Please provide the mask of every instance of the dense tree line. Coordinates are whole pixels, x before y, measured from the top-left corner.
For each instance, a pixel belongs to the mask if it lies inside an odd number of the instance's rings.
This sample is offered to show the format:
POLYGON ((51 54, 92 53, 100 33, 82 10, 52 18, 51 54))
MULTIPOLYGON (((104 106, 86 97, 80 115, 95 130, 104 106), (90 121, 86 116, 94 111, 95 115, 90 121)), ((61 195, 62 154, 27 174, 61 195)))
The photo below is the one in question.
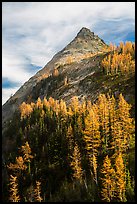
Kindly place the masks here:
MULTIPOLYGON (((116 201, 122 202, 129 201, 134 201, 134 171, 132 166, 130 166, 131 152, 135 145, 134 138, 134 120, 130 115, 131 106, 125 100, 121 93, 117 102, 113 96, 101 94, 94 105, 88 100, 79 101, 77 97, 73 97, 70 104, 66 105, 65 101, 61 100, 55 100, 50 97, 47 101, 46 97, 42 102, 39 97, 37 102, 28 104, 23 102, 20 107, 20 118, 16 117, 11 123, 15 124, 15 120, 19 121, 14 132, 18 137, 16 144, 19 152, 10 154, 6 165, 8 173, 8 186, 9 196, 8 201, 40 202, 45 201, 53 202, 74 201, 88 201, 86 202, 103 201, 107 202, 116 201)), ((13 137, 11 130, 7 132, 13 137)), ((8 128, 13 127, 12 125, 8 128)))
POLYGON ((135 43, 129 42, 128 41, 124 44, 123 42, 120 42, 119 46, 116 47, 116 46, 112 44, 111 43, 109 47, 111 52, 110 53, 109 55, 108 55, 103 59, 101 64, 104 72, 105 73, 108 75, 114 75, 119 74, 126 75, 124 74, 134 73, 135 71, 135 43))

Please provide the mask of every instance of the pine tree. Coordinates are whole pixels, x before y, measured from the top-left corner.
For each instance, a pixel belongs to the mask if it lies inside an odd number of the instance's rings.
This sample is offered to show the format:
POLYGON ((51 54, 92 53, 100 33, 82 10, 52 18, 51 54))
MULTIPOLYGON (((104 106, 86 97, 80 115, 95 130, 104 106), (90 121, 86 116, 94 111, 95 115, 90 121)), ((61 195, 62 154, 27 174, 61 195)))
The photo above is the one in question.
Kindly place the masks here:
POLYGON ((128 199, 126 200, 129 201, 133 201, 134 199, 135 193, 134 192, 134 188, 132 184, 131 175, 129 170, 127 168, 126 175, 126 194, 128 199))

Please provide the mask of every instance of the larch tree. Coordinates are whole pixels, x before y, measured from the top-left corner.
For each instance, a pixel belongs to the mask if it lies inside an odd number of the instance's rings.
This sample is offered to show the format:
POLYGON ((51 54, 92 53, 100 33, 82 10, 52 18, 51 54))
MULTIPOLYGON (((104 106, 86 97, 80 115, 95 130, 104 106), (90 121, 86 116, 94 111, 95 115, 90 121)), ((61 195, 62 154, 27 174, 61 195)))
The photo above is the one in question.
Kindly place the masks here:
POLYGON ((113 128, 111 133, 112 137, 111 144, 111 149, 113 152, 112 158, 113 157, 114 159, 117 155, 118 154, 124 150, 125 146, 123 143, 123 136, 121 127, 118 121, 115 121, 114 125, 113 123, 113 128))
POLYGON ((86 148, 89 155, 90 156, 91 156, 92 158, 93 154, 97 154, 98 153, 98 149, 100 145, 100 137, 99 124, 97 115, 95 115, 94 111, 91 109, 89 113, 85 119, 85 130, 83 131, 84 137, 84 139, 86 143, 86 148))
POLYGON ((43 104, 40 98, 40 96, 37 100, 36 105, 37 108, 42 109, 43 108, 43 104))
POLYGON ((31 149, 27 140, 24 146, 22 144, 21 149, 22 154, 23 152, 23 158, 25 163, 28 163, 28 171, 30 174, 30 163, 32 158, 33 160, 33 156, 31 154, 31 149))
POLYGON ((74 179, 79 181, 82 182, 82 175, 83 175, 82 171, 81 160, 81 156, 78 145, 76 144, 75 144, 73 153, 72 158, 72 162, 71 160, 70 166, 72 167, 73 171, 74 171, 73 176, 74 179))
POLYGON ((93 110, 92 108, 89 113, 85 119, 85 130, 83 131, 84 139, 86 143, 86 148, 88 155, 90 163, 91 169, 92 174, 94 175, 94 179, 97 185, 97 160, 98 150, 100 146, 101 140, 100 142, 100 137, 99 126, 98 117, 93 110))
POLYGON ((18 156, 20 157, 16 157, 16 159, 15 164, 11 163, 8 165, 7 164, 8 169, 12 170, 12 171, 16 173, 14 174, 17 174, 19 176, 22 170, 23 171, 27 169, 26 163, 25 165, 24 160, 22 156, 18 156))
POLYGON ((36 182, 36 188, 34 190, 34 194, 35 202, 41 202, 43 200, 41 196, 41 186, 40 188, 41 182, 37 181, 36 182))
POLYGON ((16 157, 16 159, 15 164, 11 163, 8 165, 7 164, 8 169, 10 169, 15 172, 18 174, 16 175, 20 175, 23 170, 24 172, 27 168, 27 165, 26 165, 28 162, 28 170, 30 174, 30 161, 31 163, 30 159, 34 158, 33 157, 31 154, 31 149, 27 141, 24 146, 20 146, 22 147, 20 148, 23 155, 18 157, 16 157))
POLYGON ((109 139, 109 109, 107 97, 106 98, 105 94, 100 94, 98 98, 97 104, 96 102, 98 108, 97 111, 98 109, 99 123, 99 128, 101 137, 101 141, 102 151, 105 153, 107 153, 108 149, 109 139))
POLYGON ((67 114, 67 110, 66 103, 65 101, 61 99, 59 105, 59 110, 62 115, 66 115, 67 114))
POLYGON ((25 118, 31 114, 33 110, 33 109, 30 104, 26 104, 24 101, 20 106, 21 118, 21 119, 25 118))
MULTIPOLYGON (((103 68, 103 72, 104 72, 108 75, 110 71, 110 65, 108 59, 108 57, 106 57, 102 60, 101 64, 103 68)), ((110 57, 109 56, 109 58, 110 58, 110 57)))
POLYGON ((121 202, 125 202, 126 200, 125 194, 126 188, 126 181, 125 166, 123 160, 122 155, 123 154, 119 153, 116 158, 115 163, 116 175, 115 179, 116 177, 116 196, 117 200, 121 202))
POLYGON ((104 160, 103 166, 101 170, 102 176, 101 181, 102 179, 102 189, 101 193, 102 197, 102 200, 106 202, 110 202, 113 201, 113 200, 115 196, 115 185, 116 187, 115 179, 115 171, 112 167, 110 158, 107 156, 109 155, 107 155, 104 160))
POLYGON ((94 179, 95 183, 98 184, 97 175, 97 158, 93 153, 93 165, 94 179))
POLYGON ((121 41, 118 47, 120 51, 120 53, 124 53, 124 43, 122 42, 121 41))
POLYGON ((111 138, 110 147, 111 145, 110 149, 113 150, 114 155, 112 156, 114 157, 119 153, 121 152, 122 153, 126 156, 126 152, 128 148, 129 148, 132 141, 132 138, 134 133, 134 129, 133 120, 130 116, 130 110, 131 106, 127 103, 122 95, 120 93, 118 105, 117 107, 114 97, 113 98, 113 103, 111 98, 110 100, 109 98, 109 105, 110 123, 110 136, 111 138))
POLYGON ((111 74, 112 75, 116 75, 114 74, 121 73, 119 74, 123 75, 127 74, 126 75, 130 73, 134 73, 135 71, 135 62, 134 57, 135 53, 134 44, 130 42, 126 42, 124 46, 124 44, 122 41, 119 46, 116 48, 115 44, 114 47, 113 52, 114 53, 110 54, 103 59, 101 63, 103 69, 107 75, 111 74))
POLYGON ((79 101, 77 96, 73 96, 71 100, 71 107, 74 113, 75 114, 79 112, 79 101))
POLYGON ((131 139, 132 141, 132 136, 135 130, 135 128, 133 124, 133 118, 130 117, 130 113, 131 105, 127 103, 122 94, 120 94, 119 97, 118 108, 117 112, 119 120, 119 124, 121 128, 123 137, 123 142, 122 140, 123 146, 123 152, 127 152, 125 151, 129 148, 130 144, 131 139))
POLYGON ((17 177, 12 175, 10 175, 10 195, 9 200, 12 202, 19 202, 20 200, 20 196, 18 194, 18 188, 17 177))
POLYGON ((69 154, 68 156, 70 156, 71 153, 72 155, 74 144, 74 134, 73 136, 74 132, 73 134, 73 128, 72 128, 71 124, 70 124, 67 131, 66 137, 68 142, 69 154))

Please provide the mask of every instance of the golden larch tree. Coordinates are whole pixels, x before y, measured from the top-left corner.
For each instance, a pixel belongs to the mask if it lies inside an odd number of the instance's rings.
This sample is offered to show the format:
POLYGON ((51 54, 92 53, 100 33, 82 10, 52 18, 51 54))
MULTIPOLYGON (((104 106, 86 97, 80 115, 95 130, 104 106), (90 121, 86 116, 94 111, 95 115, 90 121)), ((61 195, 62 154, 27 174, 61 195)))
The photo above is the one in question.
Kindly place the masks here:
POLYGON ((81 183, 82 181, 82 174, 83 176, 82 171, 81 160, 81 156, 78 145, 76 144, 75 144, 73 153, 72 158, 71 164, 70 165, 72 168, 74 172, 73 174, 73 178, 80 181, 81 183))
POLYGON ((102 179, 102 189, 101 193, 102 197, 102 200, 106 202, 111 202, 115 196, 115 185, 116 187, 115 178, 115 171, 112 167, 110 158, 107 156, 109 155, 107 155, 104 160, 103 166, 101 170, 102 176, 101 181, 102 179))
POLYGON ((100 135, 99 126, 98 117, 96 113, 95 113, 93 109, 92 108, 89 112, 89 113, 85 119, 85 130, 83 131, 84 139, 86 143, 86 148, 89 158, 90 165, 92 174, 94 175, 94 180, 96 183, 97 185, 97 161, 98 149, 100 146, 101 141, 100 140, 100 135))
POLYGON ((12 175, 10 175, 10 195, 9 200, 12 202, 19 202, 20 200, 20 196, 18 194, 18 188, 17 177, 12 175))
POLYGON ((117 200, 121 202, 125 202, 126 200, 125 194, 126 188, 126 181, 125 166, 123 160, 122 155, 123 154, 119 153, 116 158, 115 162, 116 174, 116 194, 117 200))
POLYGON ((124 147, 123 151, 126 151, 129 147, 131 139, 132 141, 132 136, 135 130, 135 128, 133 124, 133 118, 130 117, 130 113, 131 105, 127 103, 122 94, 119 95, 118 109, 117 111, 119 120, 119 124, 120 124, 123 136, 123 140, 122 142, 124 147))
POLYGON ((73 96, 71 100, 71 109, 73 110, 74 114, 78 113, 79 111, 79 101, 77 96, 73 96))
POLYGON ((85 119, 85 130, 83 131, 84 137, 84 139, 86 143, 86 148, 89 156, 92 158, 93 154, 97 154, 99 146, 100 146, 100 137, 99 124, 97 115, 94 112, 92 108, 89 113, 85 119))
POLYGON ((33 110, 33 109, 30 104, 26 104, 24 101, 20 106, 21 118, 21 119, 25 118, 31 114, 33 110))
POLYGON ((108 151, 109 139, 109 106, 107 98, 105 95, 106 94, 100 94, 98 98, 97 104, 96 102, 98 108, 97 111, 98 109, 99 123, 100 129, 101 141, 102 149, 105 153, 106 152, 108 151))
POLYGON ((36 103, 36 107, 42 109, 43 108, 43 104, 39 96, 36 103))
POLYGON ((41 187, 41 182, 37 181, 36 182, 36 188, 34 190, 34 197, 36 202, 41 202, 43 200, 41 196, 41 189, 40 185, 41 187))

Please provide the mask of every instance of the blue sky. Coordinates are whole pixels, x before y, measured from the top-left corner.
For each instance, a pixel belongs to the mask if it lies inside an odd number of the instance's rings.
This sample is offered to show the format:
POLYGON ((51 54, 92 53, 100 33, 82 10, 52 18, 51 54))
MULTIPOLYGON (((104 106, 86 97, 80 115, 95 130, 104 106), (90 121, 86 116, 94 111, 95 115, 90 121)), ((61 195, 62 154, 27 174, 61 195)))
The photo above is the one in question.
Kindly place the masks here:
POLYGON ((49 60, 59 51, 63 49, 76 35, 82 27, 87 27, 101 38, 108 44, 111 42, 117 44, 121 41, 135 41, 135 2, 3 2, 2 5, 2 103, 5 103, 8 98, 18 90, 21 85, 22 85, 40 69, 46 65, 49 60))

